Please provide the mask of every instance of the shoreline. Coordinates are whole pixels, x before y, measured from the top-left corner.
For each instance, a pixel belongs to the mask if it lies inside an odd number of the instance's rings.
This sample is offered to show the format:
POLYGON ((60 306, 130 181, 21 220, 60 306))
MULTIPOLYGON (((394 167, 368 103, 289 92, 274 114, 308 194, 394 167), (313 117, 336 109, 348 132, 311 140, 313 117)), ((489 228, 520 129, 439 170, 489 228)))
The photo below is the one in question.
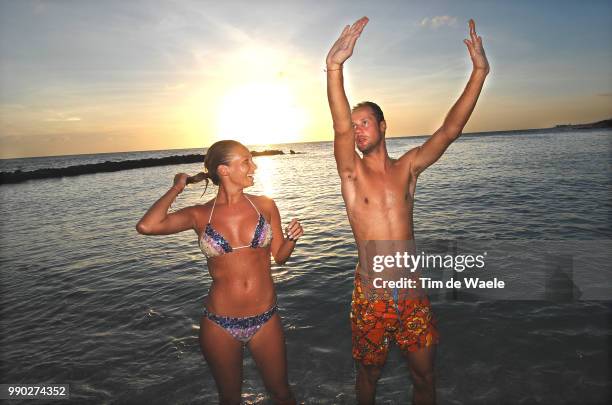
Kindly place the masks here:
MULTIPOLYGON (((203 163, 206 154, 191 154, 187 155, 176 155, 160 158, 149 158, 119 161, 118 162, 108 161, 98 163, 70 166, 62 168, 46 168, 29 171, 0 172, 0 185, 21 183, 30 180, 35 180, 76 176, 88 174, 111 172, 134 169, 180 164, 203 163)), ((262 156, 285 155, 282 150, 267 150, 263 151, 252 151, 252 156, 262 156)), ((301 152, 295 152, 291 149, 289 154, 298 154, 301 152)))
MULTIPOLYGON (((471 136, 492 136, 516 133, 548 133, 558 131, 585 130, 608 129, 612 129, 612 119, 608 119, 591 123, 579 124, 559 124, 553 127, 539 128, 513 129, 489 131, 465 132, 460 137, 471 136)), ((171 151, 183 151, 199 149, 200 148, 177 148, 146 150, 136 150, 90 153, 82 153, 59 155, 31 156, 1 158, 0 160, 36 159, 40 158, 56 158, 80 156, 95 155, 102 155, 106 154, 111 155, 119 153, 147 153, 171 151)), ((266 145, 268 146, 281 147, 287 145, 305 144, 333 142, 333 138, 328 140, 319 140, 299 142, 281 143, 266 145)), ((426 138, 432 135, 431 134, 404 135, 392 136, 388 135, 386 139, 426 138)))
MULTIPOLYGON (((206 153, 198 154, 175 155, 159 158, 148 158, 118 161, 108 161, 97 163, 70 166, 61 168, 45 168, 28 171, 17 170, 10 172, 0 172, 0 186, 6 184, 15 184, 31 180, 35 180, 76 176, 89 174, 119 171, 142 168, 181 164, 186 164, 203 162, 206 153)), ((612 119, 585 124, 562 124, 548 128, 523 129, 462 133, 461 138, 467 137, 496 136, 510 135, 519 133, 544 134, 559 132, 600 130, 612 128, 612 119)), ((274 149, 273 150, 255 151, 250 152, 254 156, 286 155, 282 150, 274 149)), ((417 138, 428 138, 431 134, 426 135, 419 135, 388 137, 387 140, 417 138)), ((324 141, 301 142, 305 144, 330 142, 334 140, 324 141)), ((288 154, 300 154, 304 152, 296 152, 290 149, 288 154)), ((128 152, 111 152, 108 154, 119 153, 130 153, 128 152)), ((140 151, 144 152, 156 152, 154 151, 140 151)), ((62 157, 61 156, 48 156, 50 157, 62 157)))

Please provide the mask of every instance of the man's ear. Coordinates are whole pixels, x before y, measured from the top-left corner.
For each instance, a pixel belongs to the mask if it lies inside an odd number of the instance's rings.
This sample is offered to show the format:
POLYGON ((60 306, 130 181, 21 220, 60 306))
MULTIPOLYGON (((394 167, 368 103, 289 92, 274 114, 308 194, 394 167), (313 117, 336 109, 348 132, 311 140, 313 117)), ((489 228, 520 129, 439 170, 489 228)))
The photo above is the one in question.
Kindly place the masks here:
POLYGON ((383 135, 385 134, 387 127, 386 121, 384 120, 380 122, 379 127, 380 132, 384 134, 383 135))

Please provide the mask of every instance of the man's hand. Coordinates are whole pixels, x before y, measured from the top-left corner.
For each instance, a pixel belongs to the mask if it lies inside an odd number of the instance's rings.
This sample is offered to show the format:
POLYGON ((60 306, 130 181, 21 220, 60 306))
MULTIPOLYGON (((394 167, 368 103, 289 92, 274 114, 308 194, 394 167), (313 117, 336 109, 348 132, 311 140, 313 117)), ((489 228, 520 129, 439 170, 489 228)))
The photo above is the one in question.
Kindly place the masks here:
POLYGON ((351 109, 344 89, 342 65, 352 54, 356 42, 368 21, 368 17, 363 17, 350 26, 346 26, 337 40, 331 48, 326 58, 327 72, 327 94, 333 122, 334 134, 334 154, 341 179, 350 178, 355 170, 356 158, 354 134, 351 118, 351 109))
POLYGON ((365 26, 369 20, 367 17, 363 17, 358 20, 351 26, 347 25, 343 30, 340 36, 331 48, 327 56, 326 61, 327 69, 331 70, 340 68, 345 61, 352 55, 355 44, 365 26))
POLYGON ((439 159, 451 143, 460 136, 473 111, 490 68, 482 46, 482 39, 476 34, 474 21, 469 19, 470 39, 464 40, 473 63, 473 70, 465 89, 448 113, 441 127, 419 148, 415 148, 404 155, 410 163, 412 172, 417 175, 439 159))
POLYGON ((484 70, 487 74, 490 69, 488 61, 486 57, 485 52, 482 45, 482 38, 476 34, 474 19, 470 19, 469 22, 470 39, 465 39, 463 41, 466 45, 473 63, 473 70, 484 70))

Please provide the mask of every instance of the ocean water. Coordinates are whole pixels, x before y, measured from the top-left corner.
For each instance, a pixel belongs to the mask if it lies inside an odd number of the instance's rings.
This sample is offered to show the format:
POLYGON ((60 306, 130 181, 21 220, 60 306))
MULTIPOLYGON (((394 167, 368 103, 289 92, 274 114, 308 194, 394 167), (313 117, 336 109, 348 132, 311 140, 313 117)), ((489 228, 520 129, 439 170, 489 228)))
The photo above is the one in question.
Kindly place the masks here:
MULTIPOLYGON (((432 297, 441 337, 436 360, 437 391, 439 404, 545 404, 608 403, 612 397, 610 358, 612 331, 612 221, 611 130, 498 134, 461 137, 441 159, 420 176, 415 199, 415 231, 417 242, 450 241, 460 248, 488 249, 510 257, 518 249, 525 255, 512 266, 502 259, 489 270, 506 280, 510 287, 506 292, 484 291, 467 294, 434 293, 432 297), (536 264, 544 251, 562 256, 560 271, 573 277, 571 298, 547 296, 550 279, 536 264)), ((1 245, 0 367, 2 383, 69 383, 72 403, 216 403, 217 392, 198 345, 199 314, 211 280, 193 232, 153 237, 138 235, 133 227, 149 206, 170 186, 175 172, 199 172, 200 164, 186 164, 36 181, 0 186, 2 220, 1 245)), ((356 254, 342 199, 330 142, 275 146, 304 154, 258 157, 256 184, 249 192, 274 197, 284 221, 299 217, 306 232, 287 265, 272 267, 288 346, 289 378, 298 402, 322 404, 354 404, 354 367, 350 352, 349 308, 356 254)), ((2 170, 21 170, 197 152, 185 150, 78 156, 2 161, 2 170)), ((396 348, 392 350, 379 384, 377 400, 382 404, 410 403, 412 387, 405 362, 396 348)), ((243 395, 244 403, 266 403, 265 391, 253 361, 245 351, 243 395)), ((194 188, 186 190, 173 205, 175 209, 208 201, 215 192, 194 188)), ((421 137, 388 140, 390 154, 395 157, 424 141, 421 137)))

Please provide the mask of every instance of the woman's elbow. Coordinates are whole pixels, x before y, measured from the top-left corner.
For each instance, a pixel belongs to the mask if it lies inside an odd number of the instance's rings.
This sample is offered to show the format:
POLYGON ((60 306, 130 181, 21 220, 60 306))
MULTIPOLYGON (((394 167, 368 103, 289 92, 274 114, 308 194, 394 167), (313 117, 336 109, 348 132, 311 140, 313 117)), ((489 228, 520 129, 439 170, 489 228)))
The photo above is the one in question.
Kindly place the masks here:
POLYGON ((148 235, 151 234, 151 230, 143 223, 140 220, 136 225, 136 231, 140 234, 144 235, 148 235))

